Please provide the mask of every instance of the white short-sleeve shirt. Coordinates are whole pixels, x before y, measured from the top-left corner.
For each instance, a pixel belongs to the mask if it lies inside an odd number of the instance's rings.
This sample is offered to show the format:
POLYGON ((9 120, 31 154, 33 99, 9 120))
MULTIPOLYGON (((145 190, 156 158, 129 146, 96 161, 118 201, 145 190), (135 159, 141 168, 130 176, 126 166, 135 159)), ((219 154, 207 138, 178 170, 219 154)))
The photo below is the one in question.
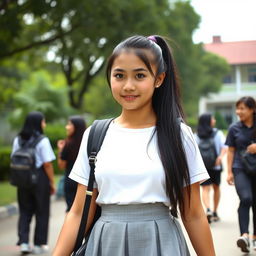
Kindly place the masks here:
MULTIPOLYGON (((50 162, 56 159, 55 155, 51 146, 49 139, 46 137, 45 137, 36 145, 35 149, 36 149, 35 155, 36 161, 36 166, 37 168, 41 167, 43 163, 50 162)), ((18 141, 18 137, 16 137, 13 143, 12 154, 17 150, 20 148, 18 141)))
MULTIPOLYGON (((122 128, 117 124, 112 122, 109 127, 102 145, 97 157, 97 161, 95 165, 95 175, 96 183, 99 193, 96 202, 99 204, 133 204, 162 202, 167 205, 171 205, 165 191, 165 173, 158 152, 156 132, 154 133, 155 127, 136 129, 122 128)), ((190 128, 184 124, 181 124, 182 135, 186 155, 188 162, 191 184, 202 181, 209 178, 197 146, 190 128)), ((87 153, 87 143, 90 127, 85 132, 82 140, 78 156, 69 177, 77 182, 87 186, 89 177, 90 169, 87 153)))

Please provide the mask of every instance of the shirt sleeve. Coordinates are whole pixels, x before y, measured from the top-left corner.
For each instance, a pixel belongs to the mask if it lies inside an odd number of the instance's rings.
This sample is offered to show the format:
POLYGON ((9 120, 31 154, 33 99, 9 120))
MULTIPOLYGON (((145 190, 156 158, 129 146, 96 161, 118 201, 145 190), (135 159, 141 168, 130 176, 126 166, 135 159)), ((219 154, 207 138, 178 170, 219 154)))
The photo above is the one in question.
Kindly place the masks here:
MULTIPOLYGON (((87 152, 87 146, 88 138, 90 130, 91 127, 88 127, 84 133, 81 143, 78 155, 71 171, 69 177, 70 178, 75 181, 86 186, 88 185, 88 183, 90 172, 90 167, 87 152)), ((97 187, 96 183, 94 183, 94 187, 97 187)))
POLYGON ((195 140, 195 138, 190 127, 182 123, 181 124, 181 128, 183 145, 185 152, 186 157, 190 176, 190 184, 193 184, 197 182, 202 182, 210 178, 204 164, 197 144, 195 140))
POLYGON ((36 147, 36 148, 38 151, 38 157, 42 163, 45 163, 50 162, 56 159, 55 155, 51 146, 49 139, 46 137, 40 141, 36 147))
POLYGON ((13 153, 19 149, 18 137, 15 137, 13 143, 11 155, 13 155, 13 153))
POLYGON ((231 125, 228 130, 228 132, 225 144, 228 146, 232 147, 236 147, 235 139, 234 134, 234 127, 235 126, 231 125))

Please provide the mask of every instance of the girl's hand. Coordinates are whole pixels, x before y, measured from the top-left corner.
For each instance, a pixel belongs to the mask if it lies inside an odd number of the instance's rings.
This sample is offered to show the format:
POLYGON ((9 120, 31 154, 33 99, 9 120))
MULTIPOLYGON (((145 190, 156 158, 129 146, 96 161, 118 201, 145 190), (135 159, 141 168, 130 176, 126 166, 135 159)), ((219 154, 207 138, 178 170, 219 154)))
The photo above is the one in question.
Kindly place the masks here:
POLYGON ((223 159, 219 156, 218 156, 215 163, 215 166, 217 166, 221 165, 221 159, 223 159))
POLYGON ((227 183, 230 185, 234 185, 234 177, 232 172, 228 172, 227 179, 227 183))
POLYGON ((65 144, 65 140, 58 140, 57 145, 57 146, 60 151, 64 148, 65 144))
POLYGON ((252 154, 256 154, 256 143, 252 143, 254 144, 250 144, 247 148, 247 151, 252 154))

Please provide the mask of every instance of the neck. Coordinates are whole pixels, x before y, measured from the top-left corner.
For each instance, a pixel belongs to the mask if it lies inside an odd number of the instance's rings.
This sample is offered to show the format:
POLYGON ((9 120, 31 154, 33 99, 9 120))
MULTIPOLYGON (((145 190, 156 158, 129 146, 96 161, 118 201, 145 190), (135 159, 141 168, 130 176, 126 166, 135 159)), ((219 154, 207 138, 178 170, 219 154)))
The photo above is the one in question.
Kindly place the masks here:
POLYGON ((121 126, 125 128, 145 128, 153 126, 157 125, 156 124, 156 115, 152 109, 150 112, 141 112, 141 110, 138 114, 138 111, 127 111, 123 110, 120 116, 115 119, 115 122, 121 126))
POLYGON ((252 117, 250 118, 249 118, 243 122, 247 127, 252 127, 253 125, 253 117, 252 117))

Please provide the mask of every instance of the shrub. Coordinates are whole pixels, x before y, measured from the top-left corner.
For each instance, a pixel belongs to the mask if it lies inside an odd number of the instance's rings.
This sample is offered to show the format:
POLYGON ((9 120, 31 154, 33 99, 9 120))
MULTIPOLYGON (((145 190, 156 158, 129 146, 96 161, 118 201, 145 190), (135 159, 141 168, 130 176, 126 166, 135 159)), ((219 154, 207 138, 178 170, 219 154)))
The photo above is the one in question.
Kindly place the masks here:
POLYGON ((9 171, 10 161, 11 147, 1 147, 0 150, 0 181, 7 180, 9 179, 9 171))
POLYGON ((49 139, 53 148, 57 148, 57 141, 61 139, 65 139, 66 137, 65 124, 60 123, 57 123, 53 124, 47 124, 46 129, 45 127, 44 133, 49 139))

